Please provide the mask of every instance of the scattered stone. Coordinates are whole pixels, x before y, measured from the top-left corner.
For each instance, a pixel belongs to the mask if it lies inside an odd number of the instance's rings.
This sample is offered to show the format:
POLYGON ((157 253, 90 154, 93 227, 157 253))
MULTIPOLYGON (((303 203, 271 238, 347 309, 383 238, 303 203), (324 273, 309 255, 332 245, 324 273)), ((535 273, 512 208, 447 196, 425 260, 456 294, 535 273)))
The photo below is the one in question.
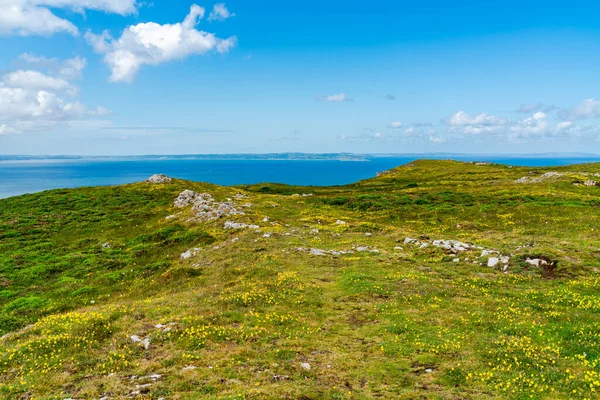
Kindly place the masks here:
POLYGON ((418 240, 413 238, 407 238, 409 237, 405 238, 403 243, 406 244, 418 244, 419 242, 418 240))
POLYGON ((529 258, 524 261, 530 265, 537 267, 546 266, 550 264, 545 260, 537 258, 533 259, 529 258))
POLYGON ((340 219, 336 220, 336 224, 341 225, 346 225, 346 222, 342 220, 338 220, 340 219))
POLYGON ((192 365, 188 365, 190 366, 185 366, 183 369, 182 367, 182 371, 189 371, 197 369, 197 367, 192 365))
POLYGON ((300 364, 300 367, 305 370, 308 371, 312 370, 311 369, 311 365, 308 363, 304 362, 300 364))
POLYGON ((433 370, 434 369, 429 368, 425 369, 425 372, 428 373, 432 373, 435 371, 433 370))
POLYGON ((317 229, 312 229, 310 232, 310 234, 317 235, 315 234, 319 234, 319 230, 317 229))
POLYGON ((153 374, 151 375, 138 378, 138 380, 150 380, 154 382, 162 378, 162 375, 158 374, 153 374))
POLYGON ((156 174, 151 176, 151 177, 147 179, 147 182, 151 184, 164 184, 172 182, 171 178, 165 175, 161 174, 156 174))
POLYGON ((102 248, 105 249, 109 249, 111 248, 111 244, 108 242, 106 242, 102 244, 102 248))
POLYGON ((598 182, 594 180, 587 180, 582 184, 585 186, 599 186, 598 182))
POLYGON ((360 252, 364 252, 379 253, 379 250, 375 249, 371 249, 370 247, 366 246, 358 246, 357 248, 356 246, 356 251, 360 252))
POLYGON ((270 217, 266 216, 268 217, 264 217, 263 220, 263 222, 269 222, 270 221, 270 217))
POLYGON ((296 251, 303 252, 307 252, 311 254, 312 255, 318 256, 335 255, 344 255, 351 254, 355 253, 352 250, 346 251, 327 250, 312 248, 296 248, 296 251))
POLYGON ((488 267, 493 268, 497 266, 500 261, 500 259, 496 257, 490 257, 489 259, 488 257, 487 265, 488 267))
POLYGON ((275 381, 289 380, 289 376, 285 375, 273 375, 272 379, 275 381))
POLYGON ((183 259, 188 259, 197 255, 202 249, 200 248, 195 248, 188 250, 181 254, 180 258, 183 259))
POLYGON ((236 193, 233 197, 234 199, 239 200, 245 199, 249 197, 248 196, 241 193, 236 193))
POLYGON ((525 177, 520 178, 515 181, 517 183, 523 184, 532 183, 539 183, 550 180, 555 180, 560 177, 564 175, 563 173, 553 172, 548 172, 538 177, 525 176, 525 177))
POLYGON ((163 334, 164 333, 171 331, 173 326, 176 324, 172 322, 173 323, 163 324, 158 324, 154 327, 157 329, 162 330, 163 334))
POLYGON ((263 238, 270 238, 272 235, 269 233, 265 233, 263 236, 263 238))
POLYGON ((479 249, 480 247, 466 243, 454 240, 434 240, 432 243, 434 246, 448 250, 454 253, 469 251, 475 249, 479 249))
POLYGON ((451 262, 458 263, 460 262, 460 258, 455 258, 452 260, 453 261, 451 262))
POLYGON ((259 229, 261 228, 257 225, 241 223, 234 222, 232 221, 226 221, 224 225, 224 229, 259 229))
POLYGON ((135 335, 133 335, 130 337, 133 342, 139 344, 139 345, 144 347, 147 350, 149 348, 150 344, 150 339, 148 338, 147 337, 142 340, 139 336, 135 335))
POLYGON ((368 232, 364 234, 366 235, 364 236, 368 236, 369 237, 373 235, 373 234, 368 232))
POLYGON ((394 250, 397 250, 400 251, 404 249, 400 246, 396 246, 395 245, 394 250))
POLYGON ((172 214, 174 215, 170 215, 166 217, 165 216, 165 220, 170 220, 176 218, 176 215, 172 214))
POLYGON ((429 244, 425 242, 424 242, 420 244, 419 249, 422 249, 428 247, 429 244))

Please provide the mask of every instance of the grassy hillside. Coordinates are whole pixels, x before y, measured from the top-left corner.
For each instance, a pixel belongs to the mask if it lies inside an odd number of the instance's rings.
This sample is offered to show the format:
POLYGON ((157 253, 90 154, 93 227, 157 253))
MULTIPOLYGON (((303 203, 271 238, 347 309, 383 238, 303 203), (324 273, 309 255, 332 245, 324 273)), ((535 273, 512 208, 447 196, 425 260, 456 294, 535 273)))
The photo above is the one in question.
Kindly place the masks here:
POLYGON ((276 398, 301 399, 495 399, 593 399, 600 389, 600 187, 592 186, 600 164, 547 168, 526 168, 441 161, 416 161, 372 179, 341 187, 292 187, 273 183, 232 188, 177 180, 163 184, 140 183, 131 185, 52 191, 0 200, 0 399, 253 399, 276 398), (190 206, 176 207, 173 202, 184 189, 213 196, 207 207, 237 210, 216 220, 190 206), (226 221, 250 225, 226 230, 226 221))

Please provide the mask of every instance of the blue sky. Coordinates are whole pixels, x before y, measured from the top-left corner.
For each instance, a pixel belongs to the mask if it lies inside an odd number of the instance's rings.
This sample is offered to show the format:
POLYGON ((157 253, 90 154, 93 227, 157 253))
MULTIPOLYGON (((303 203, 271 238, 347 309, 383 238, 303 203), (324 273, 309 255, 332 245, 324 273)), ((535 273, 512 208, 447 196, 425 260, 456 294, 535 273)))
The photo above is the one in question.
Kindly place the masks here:
POLYGON ((597 23, 600 3, 582 0, 576 8, 545 1, 430 1, 426 2, 368 1, 229 1, 225 3, 176 1, 138 2, 131 0, 4 0, 0 6, 0 154, 65 154, 98 155, 272 152, 366 152, 371 153, 440 152, 481 153, 600 152, 600 99, 599 88, 600 30, 597 23))

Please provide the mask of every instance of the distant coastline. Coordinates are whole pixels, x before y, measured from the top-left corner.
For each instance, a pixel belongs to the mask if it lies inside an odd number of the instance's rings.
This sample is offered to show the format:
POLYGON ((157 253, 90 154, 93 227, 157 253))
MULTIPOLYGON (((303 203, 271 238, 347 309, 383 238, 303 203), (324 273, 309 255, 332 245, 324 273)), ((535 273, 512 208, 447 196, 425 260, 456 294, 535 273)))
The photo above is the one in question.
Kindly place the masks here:
POLYGON ((303 161, 315 160, 322 161, 336 161, 363 162, 383 158, 443 159, 451 159, 475 161, 493 159, 550 159, 554 158, 561 159, 581 159, 600 160, 600 154, 582 153, 540 153, 518 154, 482 154, 446 153, 376 153, 370 154, 348 153, 237 153, 233 154, 194 154, 160 155, 89 156, 69 155, 0 155, 0 162, 31 161, 137 161, 148 160, 152 161, 187 160, 212 160, 233 161, 238 160, 249 161, 253 160, 266 161, 292 161, 296 160, 303 161))

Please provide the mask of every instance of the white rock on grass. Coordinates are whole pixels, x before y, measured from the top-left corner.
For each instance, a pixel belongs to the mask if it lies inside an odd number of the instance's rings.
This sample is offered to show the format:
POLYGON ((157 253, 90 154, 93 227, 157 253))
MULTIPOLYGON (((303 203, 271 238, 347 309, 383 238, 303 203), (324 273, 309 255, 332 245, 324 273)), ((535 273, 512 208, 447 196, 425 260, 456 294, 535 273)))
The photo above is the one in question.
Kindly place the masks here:
POLYGON ((138 336, 137 335, 133 335, 130 337, 133 342, 142 346, 147 350, 149 348, 150 344, 150 339, 146 337, 147 338, 142 339, 138 336))
POLYGON ((200 248, 195 248, 188 250, 181 254, 180 258, 183 259, 188 259, 197 255, 202 249, 200 248))
POLYGON ((249 224, 233 222, 234 221, 226 221, 224 225, 224 229, 254 229, 254 230, 259 229, 261 228, 257 225, 249 224))
POLYGON ((338 220, 340 219, 336 220, 336 224, 341 225, 346 225, 346 222, 342 220, 338 220))
POLYGON ((545 260, 537 258, 533 259, 529 258, 524 261, 530 265, 537 267, 548 265, 548 262, 545 260))
POLYGON ((165 175, 161 174, 156 174, 151 176, 151 177, 147 179, 147 182, 153 184, 163 184, 172 182, 171 178, 165 175))
POLYGON ((500 260, 499 258, 495 257, 490 257, 489 259, 488 257, 487 265, 488 267, 493 268, 497 266, 499 264, 500 260))
POLYGON ((311 369, 311 365, 308 363, 304 362, 300 364, 300 367, 306 371, 310 371, 311 369))

